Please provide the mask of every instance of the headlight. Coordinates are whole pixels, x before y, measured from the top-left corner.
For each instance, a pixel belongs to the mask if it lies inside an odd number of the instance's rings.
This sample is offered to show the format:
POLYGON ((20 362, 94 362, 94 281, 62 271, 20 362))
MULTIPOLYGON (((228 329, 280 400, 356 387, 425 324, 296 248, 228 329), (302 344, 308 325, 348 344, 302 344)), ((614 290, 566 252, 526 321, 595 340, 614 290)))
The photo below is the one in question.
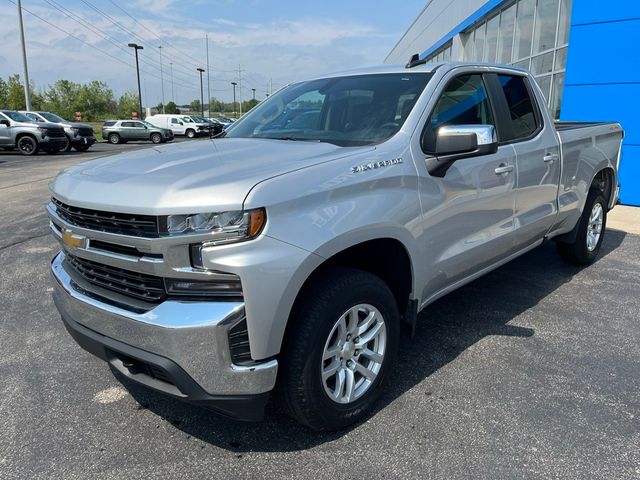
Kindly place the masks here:
POLYGON ((218 213, 203 213, 184 215, 171 215, 163 217, 164 221, 160 228, 163 233, 172 235, 194 233, 211 233, 211 239, 206 242, 207 245, 215 245, 249 239, 253 238, 260 234, 266 222, 266 212, 263 207, 255 210, 243 211, 234 211, 218 213))

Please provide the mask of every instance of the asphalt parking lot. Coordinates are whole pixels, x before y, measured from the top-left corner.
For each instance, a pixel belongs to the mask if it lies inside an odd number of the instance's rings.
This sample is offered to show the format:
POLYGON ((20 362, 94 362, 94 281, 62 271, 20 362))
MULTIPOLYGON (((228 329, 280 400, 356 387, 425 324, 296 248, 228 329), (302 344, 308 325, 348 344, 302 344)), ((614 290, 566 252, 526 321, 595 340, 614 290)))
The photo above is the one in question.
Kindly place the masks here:
POLYGON ((543 246, 438 301, 421 314, 415 338, 404 337, 399 366, 376 412, 368 421, 340 433, 313 434, 285 417, 272 404, 263 423, 242 424, 119 381, 104 363, 81 350, 66 332, 51 301, 48 265, 58 247, 48 231, 44 205, 48 198, 47 183, 60 169, 79 161, 130 148, 149 148, 149 144, 113 146, 100 143, 85 154, 25 157, 0 151, 0 379, 0 478, 7 478, 315 478, 468 478, 489 479, 538 478, 613 479, 640 478, 640 236, 609 229, 599 261, 583 270, 563 264, 551 243, 543 246))

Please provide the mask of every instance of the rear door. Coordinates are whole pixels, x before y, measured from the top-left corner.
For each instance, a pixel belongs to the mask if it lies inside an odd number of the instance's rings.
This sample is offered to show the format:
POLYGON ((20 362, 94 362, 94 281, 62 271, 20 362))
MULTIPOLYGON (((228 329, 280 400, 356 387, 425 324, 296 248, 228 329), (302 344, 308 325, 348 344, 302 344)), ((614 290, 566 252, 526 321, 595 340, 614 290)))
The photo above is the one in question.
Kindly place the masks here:
MULTIPOLYGON (((513 219, 515 199, 515 154, 512 146, 500 143, 496 153, 465 158, 455 161, 443 177, 431 176, 425 168, 429 153, 421 150, 416 161, 418 168, 422 171, 420 193, 424 214, 424 233, 426 260, 424 267, 427 279, 424 295, 425 300, 453 287, 458 283, 509 256, 513 249, 513 219)), ((451 74, 443 79, 444 87, 436 92, 437 100, 427 118, 422 135, 436 135, 441 126, 476 125, 491 125, 497 128, 495 109, 490 98, 483 70, 475 69, 470 72, 451 74)))
POLYGON ((560 179, 561 167, 559 147, 555 127, 548 121, 539 107, 540 103, 532 84, 526 76, 500 73, 488 76, 499 95, 498 103, 501 103, 501 109, 505 114, 500 120, 503 124, 502 129, 505 139, 515 148, 517 173, 514 241, 517 247, 523 248, 544 237, 554 223, 557 213, 557 191, 560 179))

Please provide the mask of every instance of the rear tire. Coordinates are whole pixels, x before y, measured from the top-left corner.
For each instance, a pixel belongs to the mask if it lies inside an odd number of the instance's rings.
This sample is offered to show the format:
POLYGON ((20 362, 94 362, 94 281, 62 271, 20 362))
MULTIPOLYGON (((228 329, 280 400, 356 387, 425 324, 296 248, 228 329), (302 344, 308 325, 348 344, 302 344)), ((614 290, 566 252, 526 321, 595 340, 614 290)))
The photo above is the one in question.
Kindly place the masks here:
POLYGON ((589 192, 582 215, 579 220, 577 228, 577 233, 574 241, 569 243, 560 241, 556 242, 557 250, 562 259, 574 265, 583 266, 593 263, 597 257, 603 241, 606 227, 607 211, 607 202, 602 192, 598 189, 592 189, 589 192))
POLYGON ((30 156, 38 154, 39 147, 38 142, 32 137, 27 135, 19 138, 17 142, 17 147, 21 154, 26 156, 30 156))
POLYGON ((186 132, 186 136, 191 139, 194 138, 196 134, 194 130, 192 129, 188 129, 186 132))
POLYGON ((108 139, 109 143, 113 144, 117 144, 121 143, 121 139, 120 136, 116 133, 112 133, 108 135, 108 139))
POLYGON ((162 136, 158 133, 153 133, 150 138, 153 143, 156 144, 160 144, 162 141, 162 136))
POLYGON ((74 146, 74 149, 79 152, 87 152, 90 147, 91 146, 87 144, 84 144, 80 145, 74 146))
POLYGON ((283 348, 278 390, 287 411, 294 419, 315 430, 337 430, 359 421, 369 414, 370 409, 379 396, 395 362, 399 339, 399 315, 395 298, 386 284, 379 277, 367 272, 349 268, 332 268, 315 278, 298 299, 289 320, 291 326, 283 348))

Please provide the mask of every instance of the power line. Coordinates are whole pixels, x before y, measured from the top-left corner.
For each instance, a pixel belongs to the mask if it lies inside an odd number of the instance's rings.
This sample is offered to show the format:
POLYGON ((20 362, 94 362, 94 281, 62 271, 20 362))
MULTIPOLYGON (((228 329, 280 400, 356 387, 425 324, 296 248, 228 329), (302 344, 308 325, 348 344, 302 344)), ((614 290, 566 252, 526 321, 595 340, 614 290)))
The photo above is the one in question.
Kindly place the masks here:
MULTIPOLYGON (((103 30, 88 23, 85 19, 59 4, 54 0, 43 0, 53 8, 87 29, 88 30, 98 35, 118 48, 128 55, 132 53, 127 49, 117 40, 103 30)), ((151 59, 148 63, 153 68, 162 72, 162 68, 155 64, 155 60, 151 59)), ((196 91, 197 87, 194 83, 187 86, 189 86, 196 91)), ((180 81, 188 83, 191 79, 186 80, 186 79, 179 78, 180 81)))

